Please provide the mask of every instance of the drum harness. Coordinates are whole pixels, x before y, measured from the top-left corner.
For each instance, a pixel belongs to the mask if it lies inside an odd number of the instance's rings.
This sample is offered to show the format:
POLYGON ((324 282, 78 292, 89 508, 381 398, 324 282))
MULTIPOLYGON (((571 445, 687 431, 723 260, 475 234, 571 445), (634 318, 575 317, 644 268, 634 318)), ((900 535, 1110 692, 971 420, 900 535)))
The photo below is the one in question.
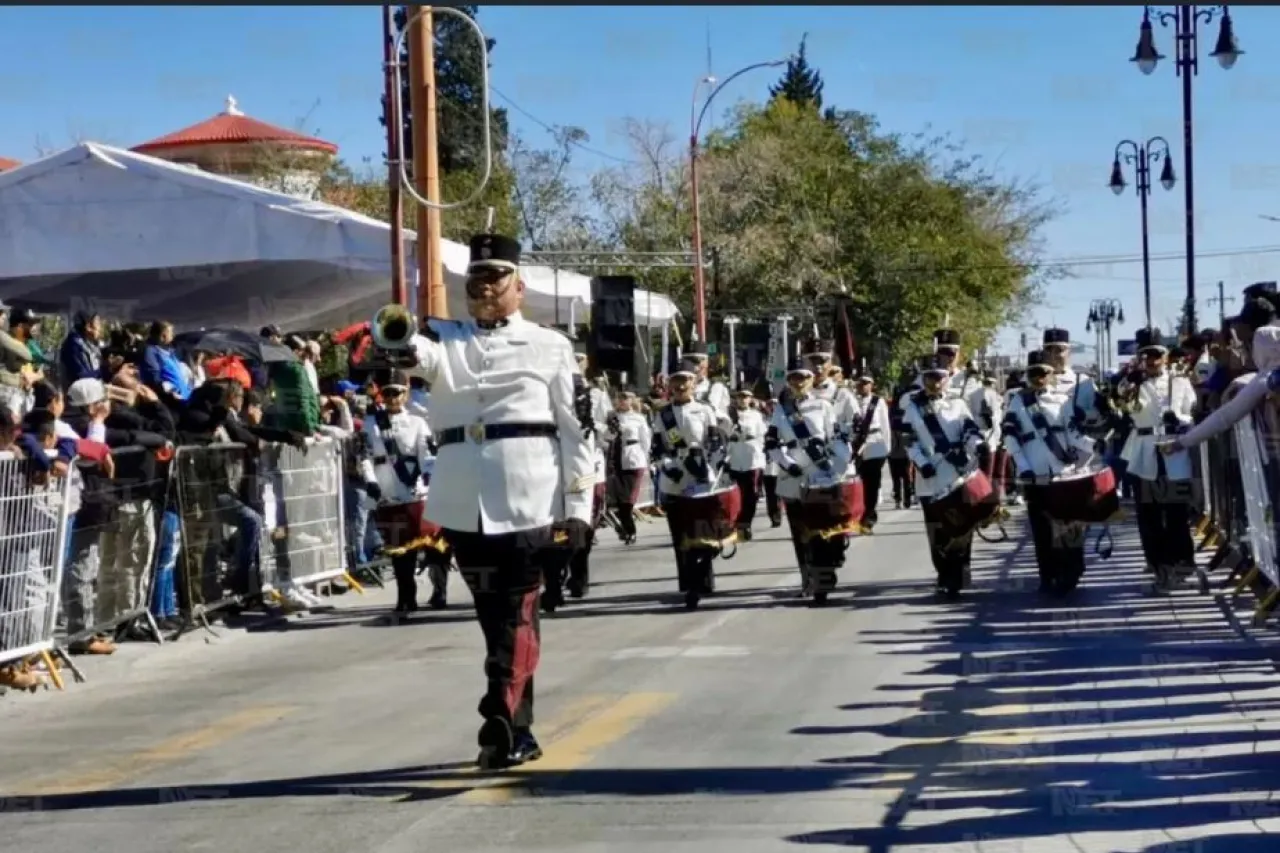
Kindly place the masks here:
MULTIPOLYGON (((669 404, 660 411, 659 416, 663 426, 663 432, 660 439, 655 434, 655 441, 660 441, 667 450, 674 454, 686 451, 683 470, 678 466, 664 466, 663 473, 677 483, 681 480, 686 471, 697 479, 712 482, 708 451, 699 446, 690 446, 680 430, 676 418, 673 404, 669 404)), ((718 434, 714 427, 707 432, 710 438, 713 430, 718 434)), ((715 448, 708 448, 713 453, 715 448)), ((720 472, 716 470, 717 479, 720 472)))
POLYGON ((423 473, 420 469, 420 461, 417 457, 404 453, 392 430, 391 416, 383 409, 379 409, 374 417, 386 455, 375 455, 372 460, 374 464, 390 464, 398 480, 408 489, 413 490, 423 473))
MULTIPOLYGON (((935 452, 940 454, 965 476, 971 473, 969 469, 972 461, 969 454, 962 443, 958 444, 952 442, 946 435, 936 413, 933 410, 932 402, 921 389, 916 392, 914 400, 933 444, 935 452)), ((1000 532, 998 539, 984 535, 982 526, 977 529, 978 536, 989 543, 999 543, 1008 540, 1009 536, 1002 523, 997 521, 995 525, 1000 532)), ((971 435, 982 436, 975 421, 970 417, 965 419, 962 429, 962 439, 971 435)))
MULTIPOLYGON (((1014 437, 1021 444, 1025 444, 1043 434, 1043 440, 1052 455, 1063 465, 1071 464, 1071 457, 1063 446, 1058 434, 1066 432, 1066 427, 1050 425, 1038 401, 1038 394, 1034 389, 1028 388, 1018 392, 1033 428, 1031 433, 1020 433, 1014 437)), ((1114 543, 1109 525, 1103 525, 1094 542, 1095 555, 1104 560, 1109 559, 1113 553, 1114 543)), ((1079 381, 1073 387, 1072 408, 1073 421, 1079 411, 1078 405, 1079 381)))
POLYGON ((827 473, 833 468, 829 455, 830 451, 823 439, 813 436, 797 406, 793 395, 789 395, 784 399, 780 400, 780 404, 795 437, 793 441, 780 443, 780 447, 792 449, 803 445, 806 454, 818 469, 827 473))

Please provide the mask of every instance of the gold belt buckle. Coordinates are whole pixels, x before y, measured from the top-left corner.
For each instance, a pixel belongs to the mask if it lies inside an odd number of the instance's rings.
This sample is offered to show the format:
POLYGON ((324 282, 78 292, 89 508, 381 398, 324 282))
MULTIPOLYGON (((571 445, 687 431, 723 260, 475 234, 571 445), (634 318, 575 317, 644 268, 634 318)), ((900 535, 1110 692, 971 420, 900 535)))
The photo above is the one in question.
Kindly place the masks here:
POLYGON ((478 421, 468 427, 468 433, 475 443, 482 443, 485 439, 485 423, 478 421))

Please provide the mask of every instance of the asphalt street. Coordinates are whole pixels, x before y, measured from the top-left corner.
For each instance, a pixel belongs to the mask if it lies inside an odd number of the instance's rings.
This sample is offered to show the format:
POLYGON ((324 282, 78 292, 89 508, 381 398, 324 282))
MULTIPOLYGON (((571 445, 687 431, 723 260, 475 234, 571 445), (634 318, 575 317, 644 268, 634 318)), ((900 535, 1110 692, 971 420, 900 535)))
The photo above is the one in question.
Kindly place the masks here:
POLYGON ((0 851, 171 853, 178 851, 397 853, 556 850, 564 853, 800 850, 1167 853, 1275 853, 1280 832, 1280 688, 1273 631, 1244 631, 1222 600, 1188 591, 1164 599, 1146 595, 1133 531, 1121 529, 1111 561, 1092 560, 1082 588, 1067 602, 1038 595, 1030 545, 1018 521, 1006 543, 978 545, 972 591, 956 604, 935 598, 919 511, 889 511, 874 535, 854 541, 838 594, 821 610, 799 604, 790 543, 765 523, 731 561, 718 563, 718 595, 692 614, 679 606, 664 524, 645 524, 639 544, 625 549, 609 533, 595 555, 592 597, 545 621, 536 728, 547 756, 524 769, 487 777, 472 770, 483 644, 455 575, 452 608, 391 627, 381 620, 393 597, 387 590, 337 598, 335 609, 249 630, 196 633, 164 647, 130 645, 114 657, 86 662, 87 685, 0 698, 0 851))

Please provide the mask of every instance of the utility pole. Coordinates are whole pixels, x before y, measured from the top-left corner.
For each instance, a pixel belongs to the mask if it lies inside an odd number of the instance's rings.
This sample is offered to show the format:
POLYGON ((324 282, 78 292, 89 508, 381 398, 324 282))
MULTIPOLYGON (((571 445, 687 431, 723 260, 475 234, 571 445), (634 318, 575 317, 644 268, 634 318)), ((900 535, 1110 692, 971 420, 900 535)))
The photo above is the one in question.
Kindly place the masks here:
MULTIPOLYGON (((419 194, 437 206, 440 200, 438 153, 437 100, 434 64, 434 31, 431 7, 412 6, 408 10, 411 20, 417 15, 409 36, 411 108, 413 135, 413 179, 419 194)), ((449 316, 443 276, 440 213, 438 207, 419 205, 417 213, 418 313, 421 320, 430 317, 445 318, 449 316)))
MULTIPOLYGON (((1235 301, 1234 297, 1225 297, 1224 292, 1224 281, 1219 281, 1217 286, 1218 292, 1218 297, 1207 300, 1211 304, 1215 303, 1219 306, 1220 323, 1225 324, 1226 315, 1225 314, 1225 305, 1226 303, 1235 301)), ((1196 331, 1192 330, 1193 334, 1196 331)))

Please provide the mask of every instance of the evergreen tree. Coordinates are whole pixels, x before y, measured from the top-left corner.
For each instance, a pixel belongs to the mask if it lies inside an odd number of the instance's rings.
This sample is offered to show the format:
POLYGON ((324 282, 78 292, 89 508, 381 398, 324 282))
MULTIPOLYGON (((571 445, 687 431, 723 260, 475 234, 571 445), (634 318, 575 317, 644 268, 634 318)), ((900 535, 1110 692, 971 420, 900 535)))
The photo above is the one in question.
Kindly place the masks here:
MULTIPOLYGON (((478 110, 483 101, 483 71, 474 31, 453 15, 440 14, 433 17, 435 44, 434 60, 438 113, 438 160, 442 175, 482 169, 484 151, 483 123, 478 110)), ((413 142, 408 46, 406 38, 401 58, 403 128, 402 149, 406 162, 412 158, 413 142)), ((490 124, 495 159, 507 149, 508 121, 505 109, 491 107, 490 124)), ((399 6, 395 13, 395 27, 398 34, 408 23, 409 6, 399 6)), ((475 19, 476 5, 454 7, 475 19)), ((486 47, 490 53, 496 45, 496 40, 489 38, 486 47)), ((386 127, 386 99, 380 121, 386 127)))
POLYGON ((807 106, 819 111, 822 109, 822 91, 824 85, 819 72, 808 64, 806 56, 807 33, 802 39, 797 55, 787 63, 786 69, 778 84, 770 89, 770 96, 774 99, 784 99, 799 106, 807 106))

